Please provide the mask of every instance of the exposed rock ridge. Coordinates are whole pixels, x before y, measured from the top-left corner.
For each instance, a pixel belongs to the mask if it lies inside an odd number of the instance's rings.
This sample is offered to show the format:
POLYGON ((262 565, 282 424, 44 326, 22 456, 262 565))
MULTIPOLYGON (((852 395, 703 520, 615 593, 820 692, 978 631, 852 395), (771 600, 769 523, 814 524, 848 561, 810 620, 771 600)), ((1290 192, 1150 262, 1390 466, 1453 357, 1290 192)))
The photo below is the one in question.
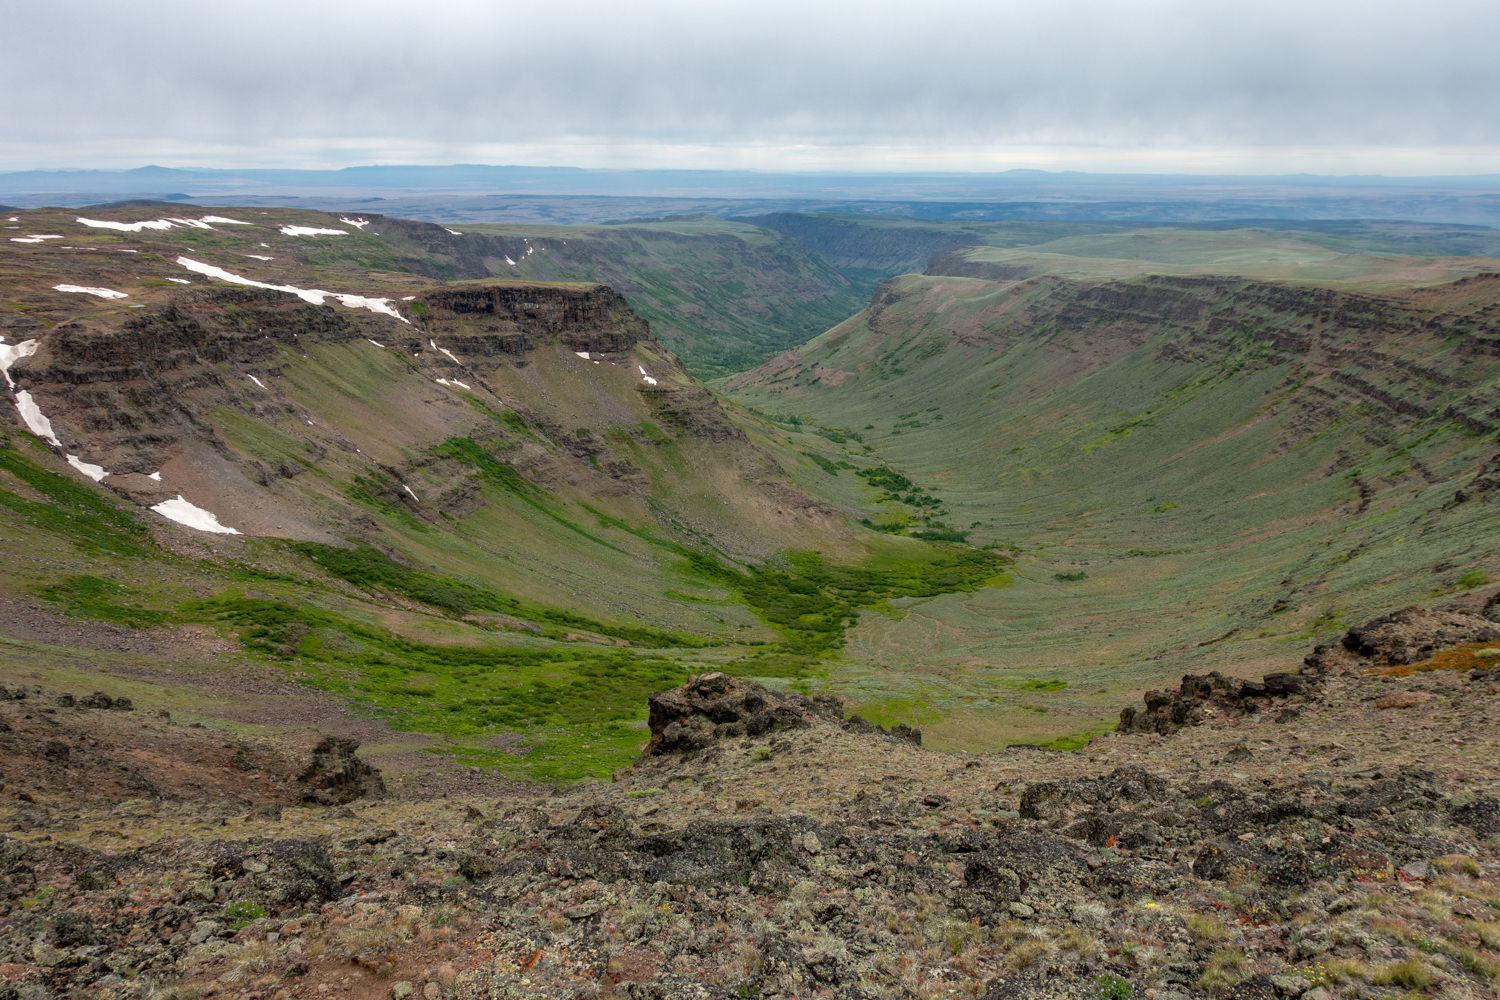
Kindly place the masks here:
POLYGON ((1184 675, 1177 691, 1147 691, 1144 710, 1129 705, 1122 710, 1117 731, 1169 734, 1187 726, 1201 724, 1214 715, 1227 716, 1250 714, 1275 705, 1285 705, 1317 698, 1327 673, 1332 669, 1410 664, 1431 658, 1439 649, 1500 638, 1500 627, 1486 618, 1465 613, 1429 610, 1413 605, 1349 629, 1338 645, 1321 645, 1308 655, 1300 671, 1268 674, 1260 682, 1233 678, 1217 672, 1184 675))
POLYGON ((494 341, 494 351, 478 353, 517 353, 518 335, 531 341, 554 338, 569 350, 607 353, 624 351, 650 336, 648 324, 633 313, 623 297, 608 286, 596 285, 582 288, 562 286, 475 283, 434 289, 420 294, 415 301, 430 310, 428 325, 433 332, 463 337, 466 350, 474 354, 486 339, 494 341), (481 329, 475 329, 474 324, 455 321, 482 319, 481 329))

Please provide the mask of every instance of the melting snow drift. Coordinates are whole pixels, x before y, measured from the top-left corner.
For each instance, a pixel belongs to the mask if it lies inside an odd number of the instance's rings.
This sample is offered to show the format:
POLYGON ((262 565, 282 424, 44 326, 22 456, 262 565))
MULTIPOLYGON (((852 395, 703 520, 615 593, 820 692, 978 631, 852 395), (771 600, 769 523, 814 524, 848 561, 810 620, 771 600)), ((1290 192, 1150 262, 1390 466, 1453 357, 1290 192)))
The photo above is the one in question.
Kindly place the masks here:
POLYGON ((648 374, 647 373, 643 366, 638 365, 638 369, 644 381, 648 384, 653 386, 658 384, 658 380, 648 374))
POLYGON ((151 220, 132 223, 124 223, 78 217, 75 221, 88 227, 113 230, 117 231, 138 233, 144 230, 165 230, 173 228, 173 223, 166 219, 151 220))
POLYGON ((191 528, 205 532, 229 534, 241 534, 238 530, 222 525, 214 514, 187 501, 180 493, 175 499, 164 501, 150 508, 165 517, 191 528))
POLYGON ((9 374, 9 369, 15 361, 35 354, 38 347, 38 341, 34 339, 23 341, 14 345, 5 343, 4 338, 0 336, 0 374, 3 374, 9 387, 14 388, 15 384, 9 374))
POLYGON ((279 231, 284 235, 291 236, 343 235, 349 235, 346 230, 288 225, 281 227, 279 231))
POLYGON ((55 290, 68 293, 78 293, 94 295, 106 299, 124 298, 129 296, 124 293, 105 288, 87 287, 68 284, 61 284, 53 286, 55 290))
POLYGON ((96 482, 102 481, 108 474, 102 466, 85 462, 75 455, 67 453, 66 458, 68 463, 82 474, 96 482))
POLYGON ((184 257, 178 257, 177 263, 191 271, 232 283, 293 294, 311 304, 322 305, 327 297, 335 298, 347 308, 361 308, 392 317, 410 325, 409 321, 392 307, 388 298, 375 298, 317 290, 309 290, 287 285, 275 285, 239 276, 220 268, 184 257))
POLYGON ((57 448, 61 448, 61 444, 54 432, 49 420, 41 412, 34 399, 28 391, 22 390, 15 393, 16 405, 25 424, 32 433, 57 448))

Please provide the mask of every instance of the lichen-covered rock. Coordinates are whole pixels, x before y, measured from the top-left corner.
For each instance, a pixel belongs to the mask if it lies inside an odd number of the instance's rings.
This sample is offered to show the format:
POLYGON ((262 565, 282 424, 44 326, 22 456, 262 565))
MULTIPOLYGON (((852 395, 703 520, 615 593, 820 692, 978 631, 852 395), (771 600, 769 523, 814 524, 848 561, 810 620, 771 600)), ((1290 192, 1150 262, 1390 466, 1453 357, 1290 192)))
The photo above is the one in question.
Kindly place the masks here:
POLYGON ((251 873, 255 887, 271 906, 278 908, 320 903, 337 898, 340 885, 326 847, 311 841, 289 839, 274 841, 259 853, 265 870, 251 873))

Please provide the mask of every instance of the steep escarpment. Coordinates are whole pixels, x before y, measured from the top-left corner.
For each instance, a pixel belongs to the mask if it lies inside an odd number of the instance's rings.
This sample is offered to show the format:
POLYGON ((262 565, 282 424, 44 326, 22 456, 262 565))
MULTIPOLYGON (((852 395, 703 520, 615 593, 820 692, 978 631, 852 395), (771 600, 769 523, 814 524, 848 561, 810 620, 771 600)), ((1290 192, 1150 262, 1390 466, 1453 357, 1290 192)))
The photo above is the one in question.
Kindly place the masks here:
POLYGON ((460 226, 461 232, 434 225, 397 220, 381 220, 378 227, 399 249, 399 267, 444 281, 497 277, 539 281, 604 282, 621 293, 640 316, 650 322, 658 338, 697 374, 720 374, 747 368, 789 346, 806 340, 857 310, 865 294, 815 253, 764 228, 703 217, 692 217, 660 222, 624 223, 605 226, 460 226))

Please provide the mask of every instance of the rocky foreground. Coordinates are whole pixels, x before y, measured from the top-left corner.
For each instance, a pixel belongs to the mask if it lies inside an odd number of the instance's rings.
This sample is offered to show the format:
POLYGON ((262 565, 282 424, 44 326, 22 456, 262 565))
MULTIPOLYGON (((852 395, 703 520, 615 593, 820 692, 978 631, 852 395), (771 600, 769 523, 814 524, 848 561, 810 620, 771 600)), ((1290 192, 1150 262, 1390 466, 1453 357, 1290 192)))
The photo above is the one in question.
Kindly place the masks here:
POLYGON ((1072 754, 1021 746, 997 755, 942 754, 919 747, 920 734, 844 719, 838 705, 710 674, 651 699, 652 743, 613 783, 587 783, 556 792, 486 783, 485 779, 390 794, 345 741, 319 744, 311 763, 101 697, 13 688, 0 703, 0 997, 673 998, 786 997, 1183 998, 1494 997, 1500 989, 1500 670, 1500 633, 1486 619, 1409 611, 1363 628, 1284 675, 1251 684, 1195 677, 1125 713, 1120 731, 1072 754))

